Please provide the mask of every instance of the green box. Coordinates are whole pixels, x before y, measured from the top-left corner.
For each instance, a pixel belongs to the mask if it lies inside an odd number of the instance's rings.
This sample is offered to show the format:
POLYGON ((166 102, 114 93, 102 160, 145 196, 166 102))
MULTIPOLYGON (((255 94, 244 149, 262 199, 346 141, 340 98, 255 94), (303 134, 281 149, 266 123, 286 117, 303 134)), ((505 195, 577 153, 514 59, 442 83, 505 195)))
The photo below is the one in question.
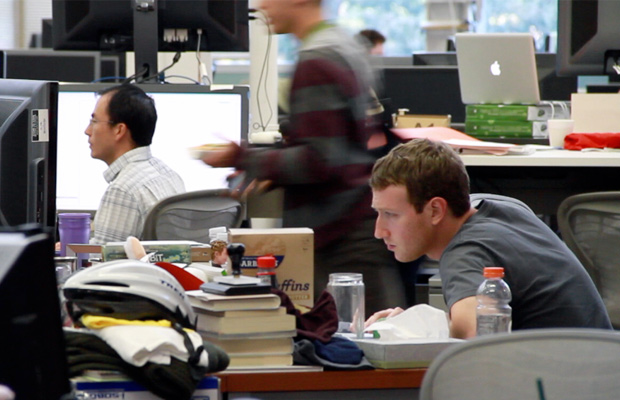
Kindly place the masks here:
POLYGON ((545 121, 552 118, 570 118, 570 110, 568 107, 564 108, 557 106, 553 106, 549 104, 531 105, 524 105, 516 104, 512 105, 502 104, 474 104, 466 106, 466 119, 473 120, 507 120, 530 121, 545 121))
POLYGON ((474 120, 468 119, 465 123, 465 132, 469 135, 476 137, 515 138, 529 138, 533 137, 533 121, 492 120, 474 120))
MULTIPOLYGON (((140 243, 142 244, 147 254, 150 254, 149 262, 156 262, 163 261, 173 263, 191 263, 191 247, 198 243, 187 241, 145 241, 140 243)), ((103 262, 128 258, 125 252, 124 247, 125 242, 111 242, 101 246, 102 256, 103 262)))

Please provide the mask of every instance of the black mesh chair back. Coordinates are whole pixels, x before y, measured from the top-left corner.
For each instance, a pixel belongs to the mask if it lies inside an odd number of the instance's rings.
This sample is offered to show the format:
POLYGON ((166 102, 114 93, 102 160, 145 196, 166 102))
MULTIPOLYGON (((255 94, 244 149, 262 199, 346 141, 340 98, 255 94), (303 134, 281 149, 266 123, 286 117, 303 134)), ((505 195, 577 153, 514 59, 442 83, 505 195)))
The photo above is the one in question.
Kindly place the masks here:
POLYGON ((205 190, 189 192, 167 198, 155 205, 146 218, 142 236, 142 240, 191 240, 203 243, 209 243, 209 229, 215 227, 237 228, 241 225, 245 212, 245 205, 238 200, 229 196, 227 189, 218 189, 214 190, 205 190))
POLYGON ((592 278, 604 302, 612 323, 615 329, 620 329, 620 192, 595 192, 571 196, 567 198, 560 204, 557 215, 559 228, 563 239, 585 267, 592 278))

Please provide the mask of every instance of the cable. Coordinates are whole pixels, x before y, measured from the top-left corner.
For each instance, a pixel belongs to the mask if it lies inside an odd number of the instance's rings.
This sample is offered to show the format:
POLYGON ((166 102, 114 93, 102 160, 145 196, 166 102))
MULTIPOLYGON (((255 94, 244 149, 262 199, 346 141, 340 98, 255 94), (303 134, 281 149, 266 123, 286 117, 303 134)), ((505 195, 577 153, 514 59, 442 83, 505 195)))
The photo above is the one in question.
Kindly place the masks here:
POLYGON ((260 127, 264 133, 273 117, 274 113, 269 96, 267 81, 269 69, 269 65, 268 60, 271 48, 272 40, 272 36, 271 27, 268 21, 268 18, 266 14, 263 10, 257 10, 251 9, 251 12, 258 12, 263 18, 252 16, 248 18, 258 20, 264 23, 268 31, 268 37, 267 46, 257 86, 257 91, 256 95, 257 101, 257 107, 260 123, 260 127), (265 96, 269 110, 269 117, 265 123, 263 119, 263 115, 261 103, 258 99, 260 98, 261 86, 261 81, 264 86, 265 96))
POLYGON ((176 64, 180 59, 182 53, 179 51, 174 55, 172 63, 160 71, 155 74, 149 76, 143 79, 147 81, 151 79, 159 76, 176 64))
MULTIPOLYGON (((165 77, 168 78, 179 78, 188 80, 197 85, 201 85, 202 84, 198 81, 190 77, 182 75, 169 75, 165 77)), ((167 82, 164 79, 163 83, 168 83, 172 84, 173 83, 167 82)))
POLYGON ((102 77, 98 79, 92 81, 89 83, 94 83, 111 80, 123 80, 127 78, 128 77, 114 76, 108 76, 106 77, 102 77))
POLYGON ((205 65, 202 61, 200 57, 200 49, 202 34, 202 29, 197 29, 198 37, 198 41, 196 51, 196 58, 198 62, 198 74, 200 83, 204 85, 211 85, 211 80, 206 69, 205 65))
POLYGON ((137 72, 133 75, 125 79, 122 83, 123 84, 127 84, 129 83, 138 77, 140 77, 144 75, 148 72, 148 68, 147 67, 143 67, 143 69, 137 72))

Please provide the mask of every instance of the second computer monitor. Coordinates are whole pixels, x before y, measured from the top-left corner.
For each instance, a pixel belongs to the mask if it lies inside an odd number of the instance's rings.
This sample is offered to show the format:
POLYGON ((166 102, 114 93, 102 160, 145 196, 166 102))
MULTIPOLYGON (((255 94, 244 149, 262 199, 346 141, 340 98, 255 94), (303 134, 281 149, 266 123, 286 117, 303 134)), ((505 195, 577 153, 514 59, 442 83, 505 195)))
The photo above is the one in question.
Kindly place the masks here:
POLYGON ((463 123, 465 119, 465 107, 461 100, 458 70, 456 66, 427 67, 412 66, 410 67, 387 67, 379 70, 383 83, 383 90, 380 97, 390 99, 394 109, 405 108, 412 114, 434 114, 441 115, 450 114, 453 123, 463 123))
MULTIPOLYGON (((154 99, 158 118, 151 148, 153 155, 163 161, 182 176, 188 191, 227 187, 227 178, 234 170, 230 168, 213 168, 192 157, 189 148, 203 144, 214 143, 240 142, 247 139, 249 111, 249 90, 247 86, 236 86, 220 90, 210 90, 208 86, 195 85, 172 84, 168 85, 140 85, 154 99)), ((103 161, 91 158, 87 137, 84 132, 97 100, 96 92, 109 85, 61 85, 58 103, 58 156, 57 209, 62 210, 96 210, 107 185, 102 175, 107 166, 103 161)))

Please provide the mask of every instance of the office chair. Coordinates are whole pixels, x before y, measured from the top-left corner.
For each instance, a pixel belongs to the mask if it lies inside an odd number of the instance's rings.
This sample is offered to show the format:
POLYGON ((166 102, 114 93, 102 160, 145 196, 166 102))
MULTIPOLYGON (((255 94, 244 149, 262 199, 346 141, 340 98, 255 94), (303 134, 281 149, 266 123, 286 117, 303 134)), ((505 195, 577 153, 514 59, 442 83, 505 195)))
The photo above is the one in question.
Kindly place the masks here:
POLYGON ((451 346, 438 355, 431 363, 423 379, 419 400, 459 400, 500 399, 504 400, 545 399, 579 400, 588 399, 617 399, 620 392, 620 380, 617 375, 620 368, 620 334, 613 331, 590 329, 546 329, 517 331, 512 333, 482 336, 451 346))
POLYGON ((597 192, 574 195, 567 198, 559 205, 557 216, 559 229, 565 243, 574 253, 584 266, 592 278, 604 302, 612 323, 615 329, 620 329, 620 192, 597 192))
POLYGON ((209 243, 209 228, 224 226, 230 228, 239 227, 244 217, 245 211, 245 204, 229 196, 227 189, 214 189, 188 192, 163 199, 153 207, 147 216, 144 226, 142 240, 192 240, 203 243, 209 243))

